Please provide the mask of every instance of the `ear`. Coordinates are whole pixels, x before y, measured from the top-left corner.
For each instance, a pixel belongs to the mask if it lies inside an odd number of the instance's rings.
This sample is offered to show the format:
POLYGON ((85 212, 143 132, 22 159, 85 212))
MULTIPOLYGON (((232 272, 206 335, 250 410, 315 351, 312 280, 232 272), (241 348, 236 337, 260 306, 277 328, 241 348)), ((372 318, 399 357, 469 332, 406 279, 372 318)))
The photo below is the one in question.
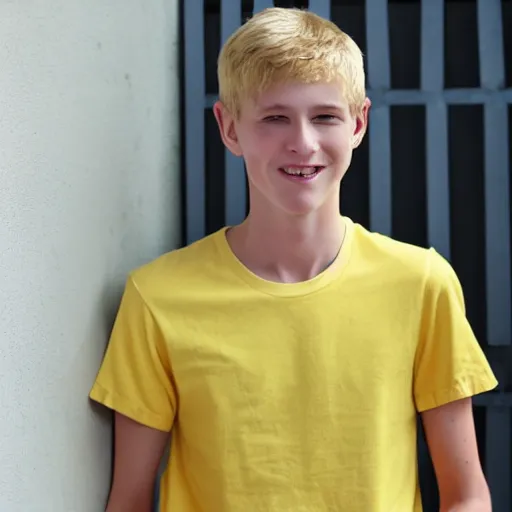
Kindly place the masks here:
POLYGON ((363 105, 359 113, 356 117, 356 127, 353 136, 353 149, 357 148, 361 143, 363 139, 367 129, 368 123, 368 116, 371 105, 371 102, 369 98, 365 98, 363 105))
POLYGON ((235 128, 235 120, 231 113, 227 109, 222 102, 218 101, 213 105, 213 112, 217 121, 221 137, 224 144, 235 156, 242 156, 242 152, 239 143, 235 128))

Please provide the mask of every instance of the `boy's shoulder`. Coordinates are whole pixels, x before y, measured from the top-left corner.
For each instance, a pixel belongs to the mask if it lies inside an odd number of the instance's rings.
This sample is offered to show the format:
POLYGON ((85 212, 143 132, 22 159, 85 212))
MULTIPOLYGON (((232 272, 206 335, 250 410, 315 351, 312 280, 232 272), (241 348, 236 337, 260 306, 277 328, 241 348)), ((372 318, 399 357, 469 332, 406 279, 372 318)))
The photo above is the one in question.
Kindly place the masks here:
POLYGON ((221 229, 185 246, 167 252, 131 271, 129 277, 143 295, 148 294, 152 295, 159 290, 172 291, 179 290, 181 286, 191 287, 205 281, 209 276, 213 276, 221 264, 222 255, 219 246, 219 237, 224 236, 225 229, 221 229))
POLYGON ((354 239, 352 255, 356 265, 364 265, 369 270, 379 275, 393 278, 399 275, 415 280, 424 285, 440 285, 456 278, 454 270, 448 260, 443 256, 432 246, 424 247, 398 240, 386 235, 371 231, 358 224, 354 224, 354 239))

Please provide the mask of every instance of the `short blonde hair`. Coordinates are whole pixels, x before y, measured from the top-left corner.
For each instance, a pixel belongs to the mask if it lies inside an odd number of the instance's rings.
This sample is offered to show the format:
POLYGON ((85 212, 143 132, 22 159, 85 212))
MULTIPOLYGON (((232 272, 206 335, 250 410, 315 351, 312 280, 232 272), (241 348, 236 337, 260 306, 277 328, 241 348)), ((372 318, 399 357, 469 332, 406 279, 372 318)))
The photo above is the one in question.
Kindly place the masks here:
POLYGON ((218 64, 219 98, 232 115, 239 118, 242 101, 247 98, 254 98, 270 86, 289 81, 298 81, 305 83, 340 81, 345 99, 349 104, 352 114, 359 112, 365 100, 365 77, 362 52, 353 40, 333 23, 311 12, 294 8, 268 8, 253 16, 228 39, 220 52, 218 64))

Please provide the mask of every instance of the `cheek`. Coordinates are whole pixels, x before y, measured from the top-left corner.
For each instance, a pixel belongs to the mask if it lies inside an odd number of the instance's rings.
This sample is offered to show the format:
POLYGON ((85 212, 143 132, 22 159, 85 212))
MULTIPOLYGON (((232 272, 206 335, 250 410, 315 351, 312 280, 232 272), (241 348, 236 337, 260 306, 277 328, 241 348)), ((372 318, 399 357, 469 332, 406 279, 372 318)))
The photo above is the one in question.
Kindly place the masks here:
POLYGON ((334 137, 330 137, 329 139, 325 141, 324 148, 330 155, 333 159, 338 160, 344 160, 348 157, 351 152, 352 148, 352 140, 350 135, 345 134, 338 134, 334 137))
POLYGON ((330 134, 329 133, 329 137, 326 141, 330 148, 332 148, 341 154, 345 154, 353 149, 352 148, 354 137, 354 132, 352 131, 350 126, 346 125, 339 130, 330 134))
POLYGON ((247 160, 255 158, 259 160, 265 160, 270 158, 278 145, 278 139, 270 133, 263 133, 256 131, 253 133, 244 134, 238 139, 244 156, 247 160))

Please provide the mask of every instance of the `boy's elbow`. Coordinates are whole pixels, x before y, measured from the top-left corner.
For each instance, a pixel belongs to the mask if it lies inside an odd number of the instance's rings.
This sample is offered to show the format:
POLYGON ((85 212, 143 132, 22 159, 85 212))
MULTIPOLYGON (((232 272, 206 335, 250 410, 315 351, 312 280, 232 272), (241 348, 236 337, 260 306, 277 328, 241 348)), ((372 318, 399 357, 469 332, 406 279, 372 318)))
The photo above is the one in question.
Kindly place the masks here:
POLYGON ((125 492, 118 490, 113 490, 109 498, 106 510, 105 512, 153 512, 153 493, 146 491, 135 491, 132 489, 125 492))
POLYGON ((482 491, 479 495, 456 501, 441 507, 440 512, 492 512, 492 506, 490 494, 488 490, 484 491, 482 491))

